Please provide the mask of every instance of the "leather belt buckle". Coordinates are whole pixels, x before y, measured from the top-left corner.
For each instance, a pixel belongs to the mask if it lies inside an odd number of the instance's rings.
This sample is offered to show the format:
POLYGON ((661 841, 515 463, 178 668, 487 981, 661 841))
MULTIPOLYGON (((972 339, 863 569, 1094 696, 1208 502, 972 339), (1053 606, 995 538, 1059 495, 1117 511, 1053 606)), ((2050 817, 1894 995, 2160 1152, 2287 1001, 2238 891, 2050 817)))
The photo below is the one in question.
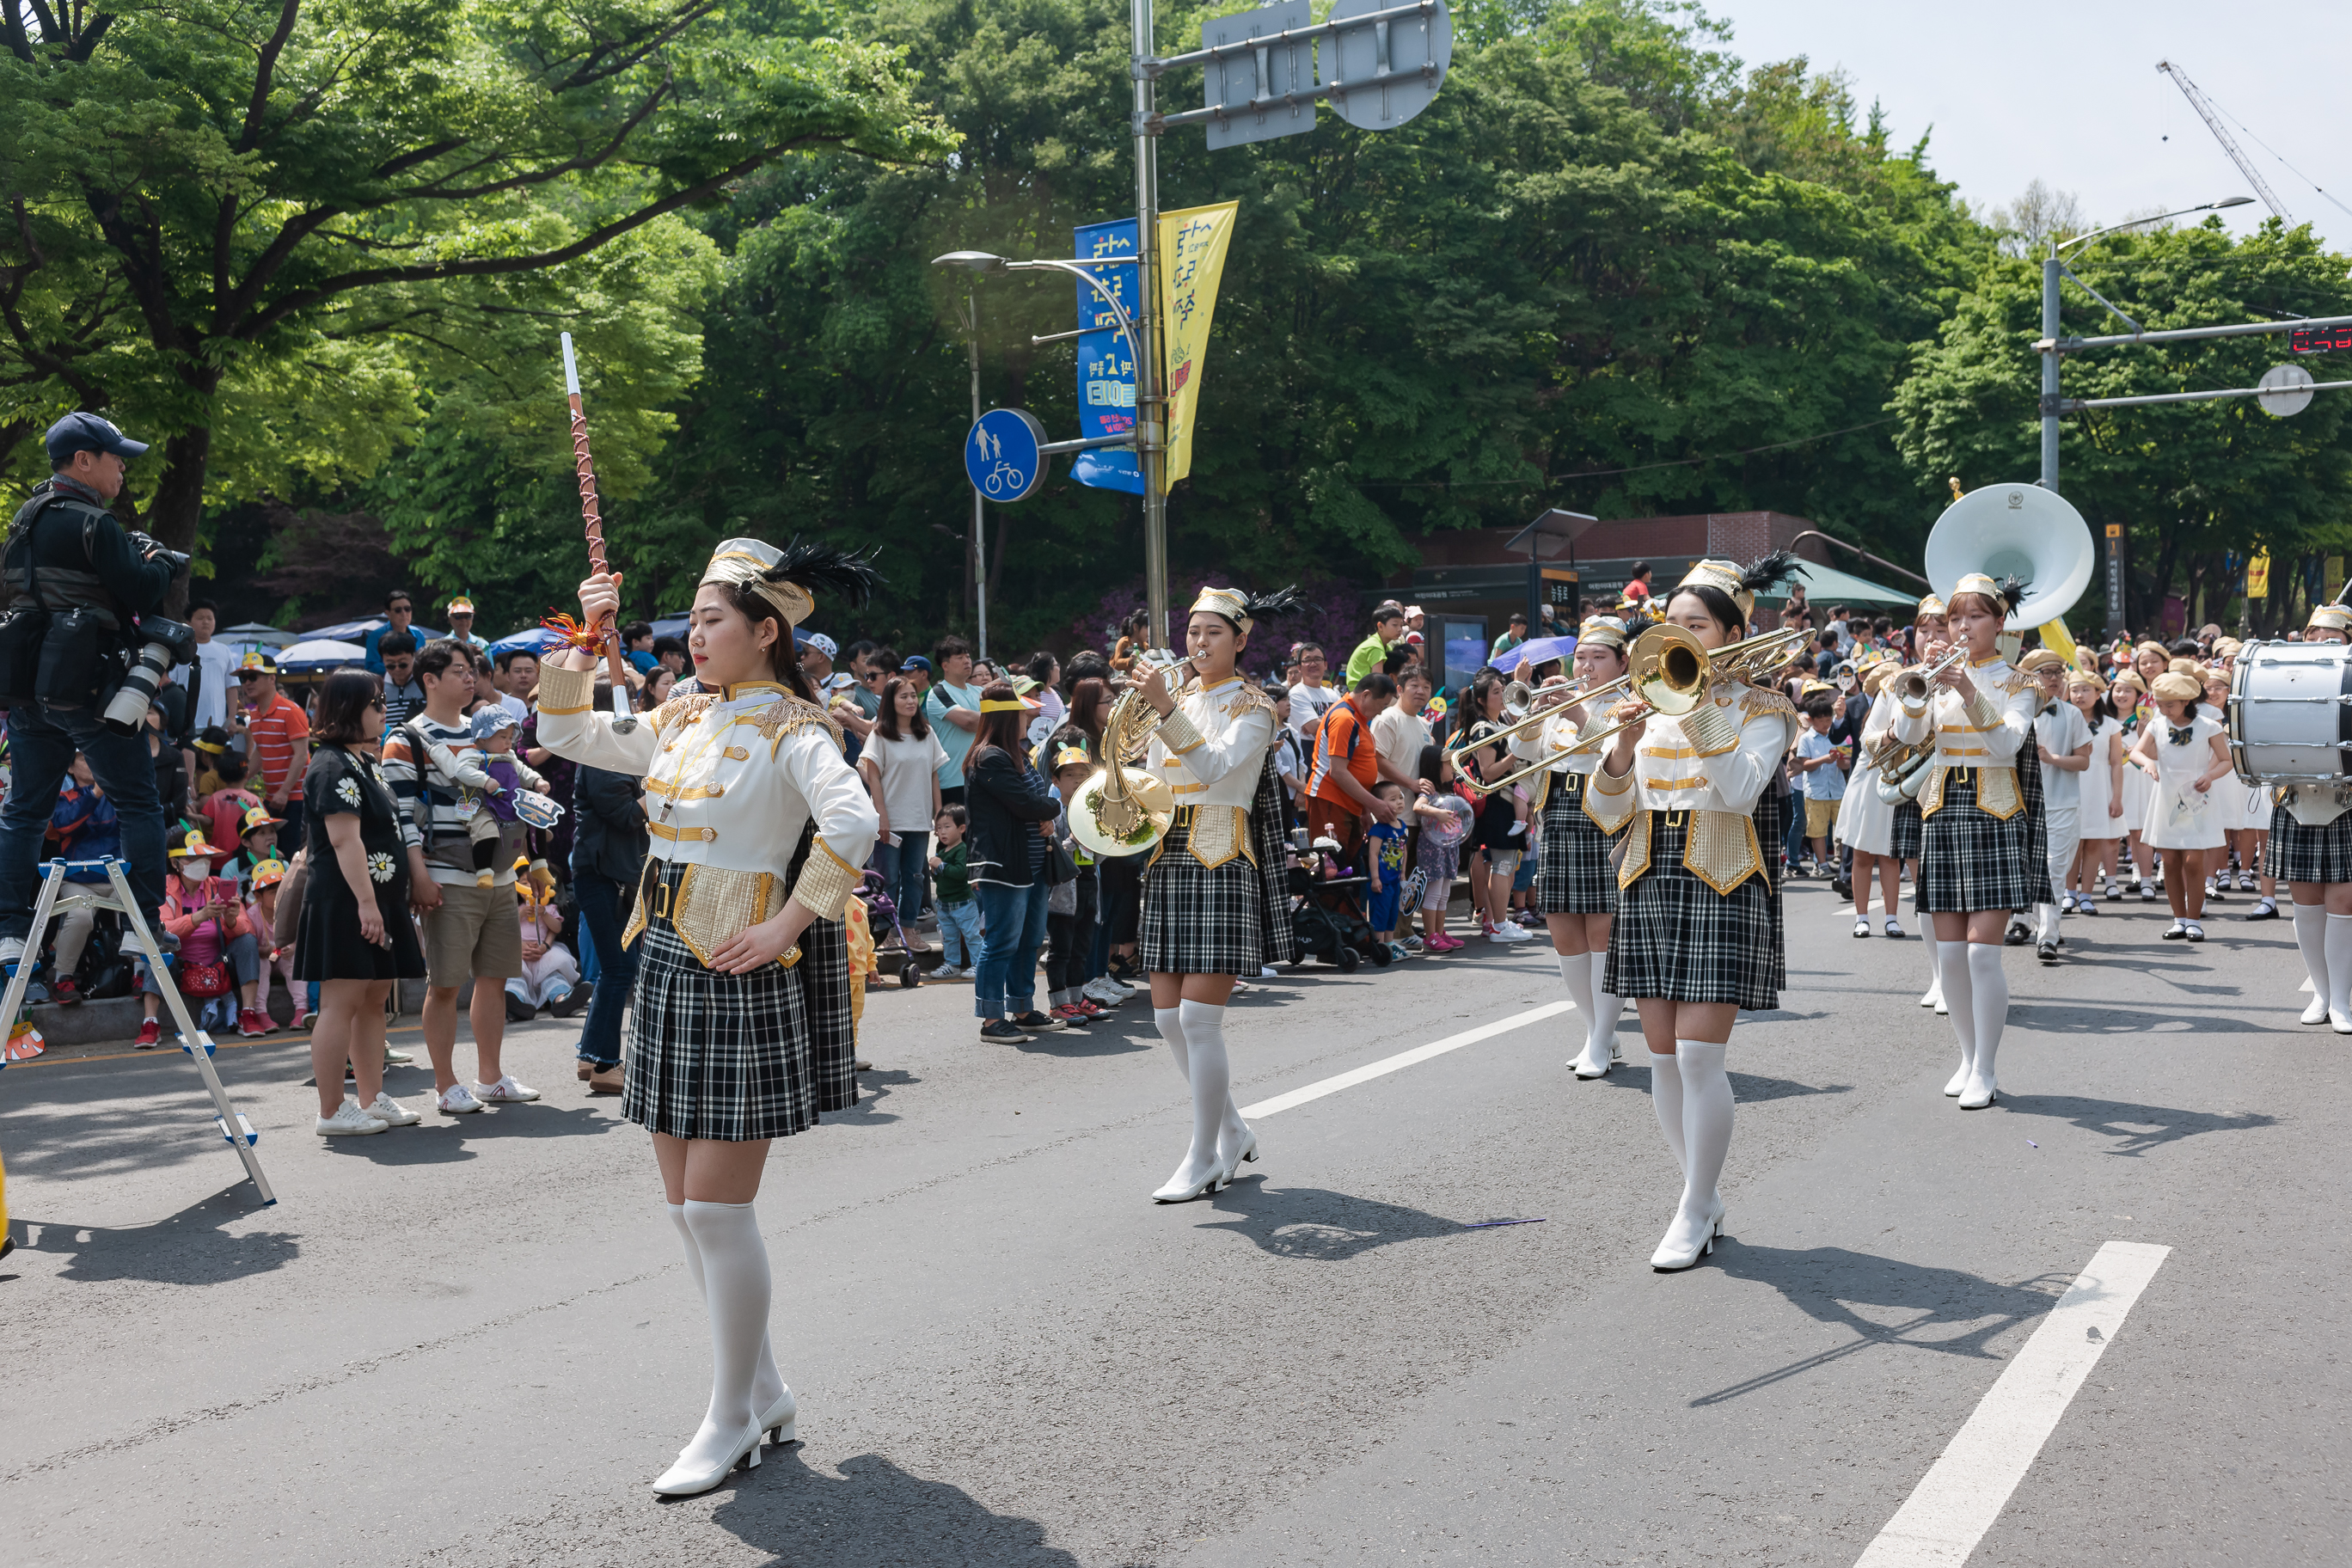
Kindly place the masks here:
POLYGON ((1687 808, 1664 811, 1662 819, 1664 826, 1672 827, 1685 826, 1687 820, 1687 808))

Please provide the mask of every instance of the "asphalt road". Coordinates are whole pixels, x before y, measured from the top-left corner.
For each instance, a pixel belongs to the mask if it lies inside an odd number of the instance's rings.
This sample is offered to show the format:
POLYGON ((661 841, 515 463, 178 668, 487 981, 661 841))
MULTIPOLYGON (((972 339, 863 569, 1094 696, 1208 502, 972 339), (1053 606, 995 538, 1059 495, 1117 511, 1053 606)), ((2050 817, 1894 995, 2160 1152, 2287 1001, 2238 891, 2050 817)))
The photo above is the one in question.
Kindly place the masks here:
MULTIPOLYGON (((775 1345, 801 1402, 800 1443, 704 1498, 661 1504, 646 1490, 699 1419, 709 1355, 641 1132, 572 1080, 566 1026, 521 1030, 507 1058, 543 1101, 361 1140, 319 1141, 299 1042, 220 1052, 282 1202, 258 1210, 178 1054, 25 1065, 0 1074, 0 1134, 19 1250, 0 1266, 0 1558, 13 1564, 859 1564, 1855 1563, 1966 1427, 2024 1469, 1969 1561, 1983 1564, 2342 1563, 2347 1527, 2347 1041, 2300 1026, 2291 926, 2211 921, 2202 947, 2159 942, 2157 908, 2072 920, 2061 967, 2014 949, 2001 1106, 1965 1114, 1937 1093, 1954 1056, 1947 1026, 1918 1008, 1920 944, 1854 939, 1822 887, 1794 887, 1786 1009, 1741 1023, 1730 1056, 1740 1120, 1725 1183, 1730 1239, 1687 1275, 1646 1268, 1679 1186, 1646 1101, 1648 1071, 1629 1015, 1626 1068, 1591 1084, 1566 1071, 1576 1016, 1540 1017, 1260 1119, 1264 1161, 1216 1201, 1163 1209, 1147 1200, 1182 1152, 1185 1093, 1138 1001, 1110 1025, 1011 1049, 975 1042, 967 986, 873 995, 864 1104, 774 1149, 760 1211, 776 1270, 775 1345), (2111 1241, 2170 1247, 2077 1388, 2022 1387, 2054 1420, 2042 1447, 1972 1417, 2070 1284, 2111 1241)), ((1318 969, 1253 990, 1228 1020, 1240 1095, 1255 1102, 1562 999, 1549 951, 1534 943, 1344 977, 1318 969)), ((408 1069, 394 1088, 427 1108, 425 1074, 408 1069)))

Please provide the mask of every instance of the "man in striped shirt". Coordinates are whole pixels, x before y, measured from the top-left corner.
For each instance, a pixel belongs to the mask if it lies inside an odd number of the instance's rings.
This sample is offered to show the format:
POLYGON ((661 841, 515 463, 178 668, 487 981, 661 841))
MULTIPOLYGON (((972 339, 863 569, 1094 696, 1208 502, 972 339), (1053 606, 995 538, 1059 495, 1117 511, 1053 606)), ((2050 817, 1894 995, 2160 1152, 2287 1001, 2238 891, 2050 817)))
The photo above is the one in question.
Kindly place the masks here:
POLYGON ((276 664, 268 652, 257 648, 246 654, 237 670, 250 763, 257 768, 263 798, 285 821, 288 843, 299 842, 303 828, 303 789, 309 761, 309 723, 303 709, 278 690, 276 664))

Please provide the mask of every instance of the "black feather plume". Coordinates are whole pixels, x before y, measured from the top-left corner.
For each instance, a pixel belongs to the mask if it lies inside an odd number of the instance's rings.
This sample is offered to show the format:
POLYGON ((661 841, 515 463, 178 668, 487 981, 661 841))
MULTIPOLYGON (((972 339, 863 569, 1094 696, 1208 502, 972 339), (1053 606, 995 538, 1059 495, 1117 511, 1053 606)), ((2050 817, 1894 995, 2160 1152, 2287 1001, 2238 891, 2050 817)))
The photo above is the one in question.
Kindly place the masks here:
POLYGON ((1307 602, 1295 584, 1268 594, 1249 596, 1244 602, 1245 614, 1254 621, 1292 614, 1307 607, 1307 602))
POLYGON ((2012 575, 1998 580, 1997 588, 2003 600, 2005 611, 2013 612, 2020 604, 2029 588, 2029 580, 2012 575))
POLYGON ((1741 576, 1742 590, 1751 594, 1770 590, 1793 575, 1800 562, 1794 552, 1787 549, 1779 549, 1771 552, 1743 570, 1741 576))
POLYGON ((781 550, 779 562, 761 574, 768 583, 792 584, 809 591, 813 597, 821 594, 856 609, 866 604, 881 580, 872 563, 871 552, 862 554, 845 551, 822 542, 805 542, 796 536, 781 550))

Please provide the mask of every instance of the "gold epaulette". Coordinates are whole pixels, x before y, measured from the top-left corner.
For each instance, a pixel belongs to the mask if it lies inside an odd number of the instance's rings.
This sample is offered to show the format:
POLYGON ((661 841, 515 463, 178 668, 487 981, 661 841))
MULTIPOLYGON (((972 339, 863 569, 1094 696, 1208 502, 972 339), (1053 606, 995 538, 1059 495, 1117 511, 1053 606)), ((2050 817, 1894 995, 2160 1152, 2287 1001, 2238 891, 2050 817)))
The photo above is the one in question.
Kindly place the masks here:
POLYGON ((1263 710, 1270 713, 1274 705, 1271 700, 1259 686, 1245 676, 1241 679, 1238 690, 1224 705, 1223 710, 1229 719, 1239 720, 1254 710, 1263 710))
POLYGON ((698 693, 674 695, 648 711, 646 718, 658 734, 672 726, 683 728, 690 725, 719 700, 717 697, 698 693))
POLYGON ((1750 686, 1744 688, 1741 702, 1743 720, 1764 714, 1778 714, 1794 721, 1798 717, 1798 711, 1792 700, 1784 693, 1779 690, 1750 686))
POLYGON ((812 727, 822 727, 838 745, 842 741, 844 732, 839 723, 821 708, 794 695, 785 694, 758 709, 734 715, 733 723, 755 727, 771 744, 772 757, 780 747, 782 738, 812 727))

